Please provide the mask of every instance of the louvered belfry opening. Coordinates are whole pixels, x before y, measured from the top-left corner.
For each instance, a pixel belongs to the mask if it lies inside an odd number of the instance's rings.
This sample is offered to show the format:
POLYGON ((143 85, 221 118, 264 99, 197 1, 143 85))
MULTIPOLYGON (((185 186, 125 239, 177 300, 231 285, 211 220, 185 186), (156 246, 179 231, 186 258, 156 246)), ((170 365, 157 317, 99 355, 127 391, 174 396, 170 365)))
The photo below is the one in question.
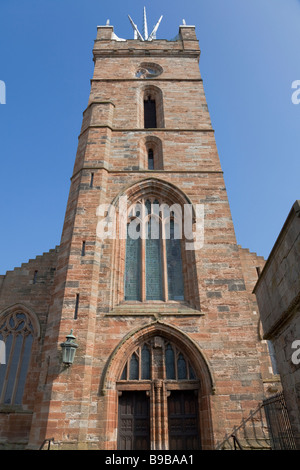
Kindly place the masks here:
POLYGON ((148 95, 144 101, 144 127, 147 128, 156 128, 157 126, 156 107, 156 103, 155 99, 152 99, 151 95, 148 95))

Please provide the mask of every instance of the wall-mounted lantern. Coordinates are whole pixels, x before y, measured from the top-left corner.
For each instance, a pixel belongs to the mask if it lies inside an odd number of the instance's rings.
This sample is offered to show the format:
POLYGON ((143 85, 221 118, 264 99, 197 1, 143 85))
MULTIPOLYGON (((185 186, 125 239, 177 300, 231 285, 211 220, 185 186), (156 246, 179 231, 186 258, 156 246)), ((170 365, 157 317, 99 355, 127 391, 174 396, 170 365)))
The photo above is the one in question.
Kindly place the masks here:
POLYGON ((61 343, 62 351, 62 362, 67 365, 69 366, 73 363, 77 347, 79 346, 73 341, 77 338, 73 335, 73 330, 71 330, 70 334, 66 336, 66 341, 63 343, 61 343))

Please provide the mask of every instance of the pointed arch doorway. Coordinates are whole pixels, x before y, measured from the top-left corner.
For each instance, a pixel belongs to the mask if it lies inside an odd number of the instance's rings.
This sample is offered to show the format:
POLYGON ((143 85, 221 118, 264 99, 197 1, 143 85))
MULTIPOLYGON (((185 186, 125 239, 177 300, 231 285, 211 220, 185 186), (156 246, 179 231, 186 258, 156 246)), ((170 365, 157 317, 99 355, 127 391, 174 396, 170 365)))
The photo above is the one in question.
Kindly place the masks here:
POLYGON ((144 328, 135 334, 129 336, 128 340, 123 343, 113 355, 113 363, 109 364, 106 380, 115 373, 115 398, 111 389, 109 400, 110 405, 114 401, 116 409, 116 427, 117 441, 114 448, 120 450, 196 450, 206 448, 213 448, 209 396, 213 390, 213 382, 208 366, 196 345, 176 328, 157 323, 144 328))

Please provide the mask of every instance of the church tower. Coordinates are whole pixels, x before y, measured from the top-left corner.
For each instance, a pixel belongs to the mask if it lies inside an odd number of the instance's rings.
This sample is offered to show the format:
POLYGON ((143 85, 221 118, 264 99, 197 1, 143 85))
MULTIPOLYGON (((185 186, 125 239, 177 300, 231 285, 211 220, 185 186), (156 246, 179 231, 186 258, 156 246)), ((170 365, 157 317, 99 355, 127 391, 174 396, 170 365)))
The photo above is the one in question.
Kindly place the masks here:
POLYGON ((145 16, 142 35, 131 18, 135 39, 124 40, 118 37, 109 23, 98 27, 93 51, 94 67, 89 100, 83 116, 61 241, 56 251, 55 272, 37 346, 40 370, 35 366, 35 384, 28 448, 37 448, 44 439, 54 437, 56 447, 64 449, 214 449, 263 398, 262 351, 258 335, 258 320, 244 267, 245 260, 236 241, 227 195, 199 68, 200 50, 194 26, 182 24, 175 40, 156 39, 157 25, 149 35, 145 16), (63 356, 66 337, 71 333, 67 341, 77 345, 73 364, 67 364, 63 356))

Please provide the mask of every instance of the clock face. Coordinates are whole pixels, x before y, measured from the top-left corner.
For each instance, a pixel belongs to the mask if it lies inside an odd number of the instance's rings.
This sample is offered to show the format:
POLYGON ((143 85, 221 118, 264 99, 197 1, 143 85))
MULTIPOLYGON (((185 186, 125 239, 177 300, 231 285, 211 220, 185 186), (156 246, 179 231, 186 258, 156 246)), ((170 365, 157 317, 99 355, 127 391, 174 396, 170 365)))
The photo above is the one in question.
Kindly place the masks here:
POLYGON ((163 71, 163 70, 160 66, 156 64, 152 64, 142 63, 138 69, 137 70, 135 76, 138 78, 145 78, 147 79, 156 77, 160 75, 163 71))

